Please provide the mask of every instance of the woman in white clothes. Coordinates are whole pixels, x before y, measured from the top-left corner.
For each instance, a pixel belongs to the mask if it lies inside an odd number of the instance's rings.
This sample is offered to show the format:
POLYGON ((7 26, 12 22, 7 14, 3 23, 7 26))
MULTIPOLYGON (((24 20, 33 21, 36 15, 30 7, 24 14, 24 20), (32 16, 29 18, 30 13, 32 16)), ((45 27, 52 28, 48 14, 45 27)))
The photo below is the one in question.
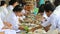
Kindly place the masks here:
MULTIPOLYGON (((18 30, 20 28, 18 18, 19 17, 23 16, 22 15, 21 10, 22 12, 22 6, 21 8, 18 4, 13 10, 13 12, 7 17, 7 21, 12 24, 13 27, 11 27, 15 30, 18 30), (18 16, 18 17, 17 18, 17 16, 18 16)), ((22 27, 22 29, 23 29, 23 28, 22 27)))
POLYGON ((13 26, 11 24, 5 21, 6 16, 8 13, 6 6, 7 6, 5 1, 1 1, 0 13, 0 28, 1 26, 0 31, 4 31, 5 34, 8 34, 6 33, 10 34, 10 32, 12 34, 12 33, 16 34, 17 33, 13 30, 11 30, 9 29, 13 26), (4 27, 7 26, 7 29, 4 27), (6 31, 7 31, 8 32, 6 32, 6 31), (11 31, 12 31, 13 32, 11 32, 11 31))
POLYGON ((19 4, 17 0, 10 0, 9 2, 9 6, 7 8, 9 13, 13 12, 13 8, 17 5, 19 4))

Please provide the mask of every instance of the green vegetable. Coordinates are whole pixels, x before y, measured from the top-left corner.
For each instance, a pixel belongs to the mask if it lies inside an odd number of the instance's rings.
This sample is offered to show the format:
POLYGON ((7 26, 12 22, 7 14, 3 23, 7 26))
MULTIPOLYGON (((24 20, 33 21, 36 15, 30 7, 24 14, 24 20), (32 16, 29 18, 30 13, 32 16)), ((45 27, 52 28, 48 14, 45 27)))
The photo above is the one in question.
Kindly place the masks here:
POLYGON ((24 28, 27 32, 29 30, 28 27, 29 26, 25 26, 24 28))

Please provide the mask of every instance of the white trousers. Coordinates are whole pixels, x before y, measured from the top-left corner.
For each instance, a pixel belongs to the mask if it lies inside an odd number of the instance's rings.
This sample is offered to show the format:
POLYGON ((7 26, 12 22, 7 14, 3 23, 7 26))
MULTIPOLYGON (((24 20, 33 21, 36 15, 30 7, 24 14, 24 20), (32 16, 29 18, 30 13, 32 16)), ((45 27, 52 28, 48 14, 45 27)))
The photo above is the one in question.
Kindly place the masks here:
POLYGON ((5 34, 16 34, 16 31, 15 30, 5 29, 7 30, 3 30, 5 34))

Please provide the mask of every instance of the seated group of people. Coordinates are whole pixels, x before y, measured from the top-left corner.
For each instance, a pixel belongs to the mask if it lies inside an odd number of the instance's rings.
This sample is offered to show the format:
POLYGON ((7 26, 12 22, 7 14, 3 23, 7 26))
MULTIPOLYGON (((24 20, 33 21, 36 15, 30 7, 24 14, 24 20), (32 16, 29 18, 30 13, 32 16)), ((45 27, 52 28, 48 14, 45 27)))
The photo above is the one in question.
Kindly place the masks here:
MULTIPOLYGON (((21 5, 20 6, 17 0, 11 0, 11 1, 9 1, 9 5, 7 6, 7 5, 5 1, 1 1, 1 5, 0 5, 0 31, 3 32, 4 34, 16 34, 16 32, 20 31, 20 30, 24 30, 24 27, 21 26, 19 26, 20 23, 19 23, 18 19, 21 19, 23 21, 23 19, 25 19, 25 16, 28 15, 31 11, 33 9, 32 5, 30 6, 26 4, 26 5, 24 5, 24 7, 21 6, 21 5), (29 7, 31 7, 29 8, 29 7), (29 7, 28 7, 29 6, 29 7), (28 7, 28 8, 27 8, 28 7)), ((58 29, 58 31, 60 32, 60 19, 59 18, 60 18, 60 14, 59 14, 60 13, 59 11, 60 11, 59 7, 60 8, 60 5, 58 5, 58 7, 55 8, 48 0, 46 3, 41 5, 39 8, 39 10, 38 13, 40 13, 42 17, 41 21, 42 21, 42 24, 40 24, 41 25, 35 28, 33 28, 32 31, 35 31, 38 28, 44 27, 46 29, 47 32, 48 30, 55 30, 55 29, 58 29), (46 29, 47 28, 47 26, 50 26, 50 28, 49 29, 46 29)), ((60 1, 60 0, 59 0, 60 1)))

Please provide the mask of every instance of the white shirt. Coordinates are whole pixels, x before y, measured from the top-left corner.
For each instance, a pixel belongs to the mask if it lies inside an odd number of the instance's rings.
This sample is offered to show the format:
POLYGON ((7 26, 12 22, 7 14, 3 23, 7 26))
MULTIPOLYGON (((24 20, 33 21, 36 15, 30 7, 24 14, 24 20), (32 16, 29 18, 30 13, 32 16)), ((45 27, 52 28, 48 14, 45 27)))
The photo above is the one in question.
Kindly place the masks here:
POLYGON ((26 12, 23 8, 22 13, 25 14, 26 14, 26 12))
POLYGON ((60 31, 60 12, 59 14, 60 9, 55 9, 55 10, 51 15, 46 22, 41 25, 45 27, 48 26, 50 23, 51 25, 50 30, 53 30, 58 29, 59 33, 60 31), (55 13, 56 12, 58 13, 55 13))
POLYGON ((13 8, 15 8, 11 5, 10 5, 7 7, 8 11, 13 11, 13 8))
MULTIPOLYGON (((1 19, 0 17, 0 32, 4 32, 6 34, 16 34, 16 31, 14 30, 6 29, 2 29, 4 26, 4 24, 2 20, 1 19)), ((0 14, 1 16, 1 12, 0 14)))
POLYGON ((3 22, 2 21, 0 17, 0 33, 1 31, 4 26, 3 22))
POLYGON ((59 15, 60 15, 60 5, 59 6, 58 5, 54 11, 54 14, 59 15))
POLYGON ((8 13, 8 11, 6 7, 2 6, 0 8, 1 13, 0 11, 1 15, 0 16, 2 20, 3 21, 4 21, 8 13))
POLYGON ((24 21, 25 18, 27 18, 23 15, 24 16, 20 16, 20 17, 18 16, 16 17, 22 21, 24 21))
POLYGON ((24 9, 20 12, 23 14, 28 14, 26 13, 30 12, 24 9))
POLYGON ((6 34, 16 34, 16 31, 14 30, 7 29, 3 30, 1 29, 5 26, 4 25, 0 17, 0 32, 4 32, 6 34))
POLYGON ((44 12, 43 17, 45 17, 47 19, 48 18, 46 14, 46 12, 44 12))
POLYGON ((9 13, 8 15, 13 12, 14 7, 11 5, 10 4, 7 8, 7 9, 9 13))
POLYGON ((58 28, 59 30, 60 27, 59 26, 60 24, 58 24, 59 22, 59 16, 53 15, 52 15, 48 18, 47 22, 46 22, 41 25, 45 27, 51 24, 50 30, 54 30, 58 28))
POLYGON ((14 30, 7 29, 3 32, 5 32, 5 34, 16 34, 16 31, 14 30))
POLYGON ((6 21, 12 24, 13 27, 11 27, 15 30, 17 30, 19 26, 18 27, 19 22, 17 17, 13 11, 7 18, 6 21))

